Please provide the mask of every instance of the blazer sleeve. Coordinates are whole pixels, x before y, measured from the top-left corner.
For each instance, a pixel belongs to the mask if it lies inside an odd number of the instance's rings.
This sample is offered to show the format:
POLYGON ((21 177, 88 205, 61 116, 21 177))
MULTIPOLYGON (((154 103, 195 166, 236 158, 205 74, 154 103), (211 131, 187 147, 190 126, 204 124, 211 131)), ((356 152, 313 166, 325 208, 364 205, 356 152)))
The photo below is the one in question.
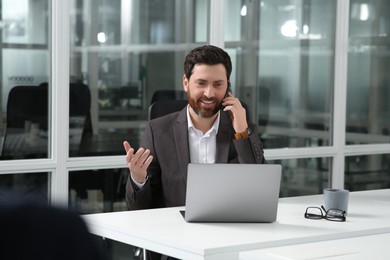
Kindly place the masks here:
POLYGON ((241 139, 237 140, 233 138, 233 142, 237 153, 238 163, 256 164, 264 164, 268 162, 265 159, 264 154, 263 145, 259 137, 259 134, 256 126, 250 123, 249 127, 253 130, 249 138, 241 139))
POLYGON ((148 178, 144 186, 140 190, 132 180, 129 173, 126 186, 126 200, 127 206, 129 210, 142 209, 154 208, 163 206, 162 198, 161 177, 161 171, 154 147, 153 132, 149 122, 146 126, 143 136, 140 143, 140 147, 147 149, 149 149, 154 158, 152 162, 148 168, 148 178))

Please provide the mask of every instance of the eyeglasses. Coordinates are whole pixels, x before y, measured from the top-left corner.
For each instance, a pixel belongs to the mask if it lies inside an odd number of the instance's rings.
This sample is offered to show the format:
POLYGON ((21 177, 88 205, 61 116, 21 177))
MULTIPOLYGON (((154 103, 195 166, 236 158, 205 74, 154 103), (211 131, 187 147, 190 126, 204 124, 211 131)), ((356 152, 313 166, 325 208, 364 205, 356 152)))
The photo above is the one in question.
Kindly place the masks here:
POLYGON ((326 210, 323 205, 322 207, 308 207, 305 212, 304 217, 310 219, 321 219, 325 218, 326 220, 333 221, 342 222, 346 221, 345 211, 338 209, 332 209, 326 210))

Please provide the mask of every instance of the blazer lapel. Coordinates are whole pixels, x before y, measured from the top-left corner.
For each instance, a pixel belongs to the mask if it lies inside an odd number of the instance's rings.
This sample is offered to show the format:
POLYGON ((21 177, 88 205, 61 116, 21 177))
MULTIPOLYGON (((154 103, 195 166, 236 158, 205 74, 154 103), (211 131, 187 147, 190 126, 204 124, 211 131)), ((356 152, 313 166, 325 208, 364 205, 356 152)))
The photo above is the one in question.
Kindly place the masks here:
POLYGON ((190 163, 189 151, 188 136, 187 112, 187 105, 178 115, 177 119, 174 126, 174 137, 177 154, 180 167, 180 171, 182 175, 185 185, 187 182, 187 173, 188 163, 190 163))

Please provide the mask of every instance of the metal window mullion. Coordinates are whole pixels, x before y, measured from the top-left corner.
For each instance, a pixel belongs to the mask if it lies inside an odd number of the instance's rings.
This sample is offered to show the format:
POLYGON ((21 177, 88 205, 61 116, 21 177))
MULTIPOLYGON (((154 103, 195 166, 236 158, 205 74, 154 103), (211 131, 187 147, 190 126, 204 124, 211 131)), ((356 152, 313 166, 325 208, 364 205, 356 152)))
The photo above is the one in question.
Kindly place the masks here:
POLYGON ((346 136, 346 112, 347 90, 347 76, 348 54, 349 24, 349 10, 350 0, 338 0, 336 7, 336 19, 335 42, 334 77, 334 93, 333 116, 333 146, 336 150, 336 154, 334 157, 332 168, 331 187, 338 188, 342 188, 344 185, 344 171, 345 157, 344 152, 346 136))
POLYGON ((209 43, 213 45, 217 46, 221 48, 224 48, 224 1, 226 0, 210 0, 210 13, 209 18, 210 22, 209 29, 209 43))
POLYGON ((50 8, 51 14, 51 28, 50 32, 51 58, 51 82, 50 86, 51 96, 51 107, 50 111, 51 125, 51 155, 56 164, 55 170, 52 172, 51 181, 51 198, 53 204, 62 205, 67 205, 68 199, 68 173, 66 163, 68 159, 69 141, 69 50, 69 13, 69 1, 57 0, 52 0, 50 8))

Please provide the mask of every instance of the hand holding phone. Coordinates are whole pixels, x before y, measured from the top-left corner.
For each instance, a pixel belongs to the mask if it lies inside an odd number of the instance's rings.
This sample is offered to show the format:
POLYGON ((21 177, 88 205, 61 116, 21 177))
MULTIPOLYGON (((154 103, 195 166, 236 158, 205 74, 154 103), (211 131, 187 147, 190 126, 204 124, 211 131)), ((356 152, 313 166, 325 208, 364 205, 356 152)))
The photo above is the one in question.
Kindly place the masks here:
POLYGON ((227 111, 232 121, 233 126, 236 132, 242 132, 248 128, 248 123, 247 121, 245 108, 242 105, 238 98, 234 97, 233 95, 229 95, 229 93, 232 93, 231 87, 231 83, 229 81, 228 84, 227 90, 225 94, 224 101, 225 105, 223 107, 223 111, 227 111))

